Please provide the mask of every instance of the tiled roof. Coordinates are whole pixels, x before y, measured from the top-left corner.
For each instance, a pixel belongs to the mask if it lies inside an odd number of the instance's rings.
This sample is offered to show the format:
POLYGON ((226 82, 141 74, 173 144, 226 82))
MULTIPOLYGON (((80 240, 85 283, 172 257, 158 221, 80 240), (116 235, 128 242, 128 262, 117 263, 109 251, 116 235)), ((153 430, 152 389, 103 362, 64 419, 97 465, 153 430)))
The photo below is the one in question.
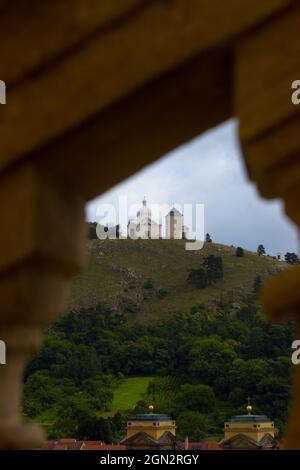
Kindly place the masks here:
POLYGON ((129 421, 172 421, 172 418, 169 416, 165 414, 148 413, 146 414, 138 414, 130 418, 129 421))
MULTIPOLYGON (((121 444, 107 444, 109 445, 104 444, 100 441, 78 441, 75 439, 68 438, 55 441, 46 441, 40 450, 74 450, 97 451, 126 450, 126 446, 121 444)), ((213 442, 188 442, 188 450, 223 450, 217 443, 213 442)), ((184 443, 179 445, 180 449, 184 449, 185 445, 184 443)), ((164 435, 160 438, 160 442, 164 440, 166 436, 164 435)), ((144 435, 149 439, 151 439, 148 435, 144 435)))
POLYGON ((99 442, 97 443, 92 442, 94 441, 84 441, 83 445, 82 450, 92 450, 99 451, 104 450, 102 451, 119 450, 126 450, 126 447, 122 445, 106 445, 99 442))
POLYGON ((255 415, 249 414, 247 415, 241 415, 233 416, 230 418, 225 421, 227 422, 271 422, 271 421, 267 416, 263 415, 255 415))
MULTIPOLYGON (((215 442, 189 442, 186 450, 224 450, 215 442)), ((185 443, 182 443, 180 447, 181 450, 185 449, 185 443)))
POLYGON ((121 445, 108 445, 104 444, 100 441, 79 441, 75 439, 69 438, 65 438, 55 441, 46 441, 43 445, 40 450, 94 450, 98 451, 103 450, 103 451, 110 450, 125 450, 125 446, 121 445))
POLYGON ((169 211, 170 212, 166 215, 171 215, 172 212, 174 215, 178 215, 182 216, 182 213, 174 207, 169 211))
POLYGON ((53 450, 53 449, 55 446, 55 442, 50 441, 46 441, 43 445, 40 450, 53 450))

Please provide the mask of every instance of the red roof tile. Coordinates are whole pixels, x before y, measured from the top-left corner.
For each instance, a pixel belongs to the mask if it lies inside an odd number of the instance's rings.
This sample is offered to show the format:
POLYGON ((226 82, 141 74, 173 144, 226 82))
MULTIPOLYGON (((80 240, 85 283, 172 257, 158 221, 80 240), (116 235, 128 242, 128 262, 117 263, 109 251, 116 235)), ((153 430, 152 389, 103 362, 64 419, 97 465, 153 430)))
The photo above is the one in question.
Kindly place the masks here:
MULTIPOLYGON (((190 442, 189 441, 187 450, 224 450, 215 442, 190 442)), ((185 443, 181 443, 183 444, 180 447, 181 449, 185 449, 185 443)))
POLYGON ((115 450, 126 450, 126 447, 122 445, 107 445, 103 444, 100 442, 96 443, 93 441, 84 441, 83 445, 82 450, 95 450, 99 451, 104 450, 102 451, 115 450))
POLYGON ((106 445, 99 441, 78 441, 75 439, 64 438, 57 441, 48 441, 44 443, 40 450, 94 450, 99 451, 104 450, 102 451, 113 450, 126 450, 126 447, 122 445, 106 445))

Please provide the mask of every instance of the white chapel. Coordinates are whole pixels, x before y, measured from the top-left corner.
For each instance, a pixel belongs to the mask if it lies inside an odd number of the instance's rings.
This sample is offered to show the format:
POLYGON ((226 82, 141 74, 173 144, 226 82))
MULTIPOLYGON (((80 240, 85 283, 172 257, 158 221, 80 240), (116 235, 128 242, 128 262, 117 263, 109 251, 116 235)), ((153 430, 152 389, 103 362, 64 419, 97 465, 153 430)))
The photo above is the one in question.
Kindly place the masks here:
POLYGON ((128 237, 135 239, 135 238, 150 239, 158 239, 162 237, 161 228, 162 230, 161 224, 160 224, 151 219, 151 211, 149 207, 147 207, 147 202, 145 198, 142 202, 142 207, 138 211, 135 218, 129 219, 127 229, 128 237))
MULTIPOLYGON (((143 239, 158 239, 162 238, 162 224, 158 223, 152 219, 151 211, 147 204, 145 197, 142 202, 142 206, 138 211, 135 218, 130 218, 127 227, 127 237, 134 239, 140 238, 143 239)), ((165 239, 189 239, 188 235, 189 229, 183 224, 183 214, 174 207, 165 215, 165 239)))

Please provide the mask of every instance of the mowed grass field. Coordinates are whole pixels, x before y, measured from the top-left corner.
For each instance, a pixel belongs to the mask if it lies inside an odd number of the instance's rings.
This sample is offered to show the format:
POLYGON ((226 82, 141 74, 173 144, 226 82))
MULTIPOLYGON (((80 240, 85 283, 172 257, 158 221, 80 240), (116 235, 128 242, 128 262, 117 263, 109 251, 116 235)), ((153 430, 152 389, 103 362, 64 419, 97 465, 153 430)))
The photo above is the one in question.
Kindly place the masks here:
POLYGON ((119 411, 127 411, 133 409, 137 402, 141 400, 147 389, 149 383, 154 377, 135 377, 133 378, 128 378, 123 381, 115 391, 110 411, 100 413, 99 416, 104 417, 112 416, 119 411))
POLYGON ((125 379, 115 391, 113 400, 112 404, 112 408, 118 410, 130 410, 135 406, 137 402, 141 400, 143 396, 147 389, 149 383, 152 379, 152 377, 136 377, 134 378, 129 378, 125 379))

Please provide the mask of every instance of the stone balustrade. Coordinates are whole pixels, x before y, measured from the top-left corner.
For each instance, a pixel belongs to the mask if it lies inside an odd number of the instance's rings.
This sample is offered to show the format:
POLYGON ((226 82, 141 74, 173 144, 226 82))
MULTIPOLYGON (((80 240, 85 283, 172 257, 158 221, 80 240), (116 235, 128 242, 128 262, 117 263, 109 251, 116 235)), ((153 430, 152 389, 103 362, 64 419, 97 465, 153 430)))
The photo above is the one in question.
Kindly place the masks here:
MULTIPOLYGON (((68 285, 72 276, 84 266, 84 203, 177 146, 233 116, 240 120, 240 139, 248 172, 264 197, 278 197, 284 200, 287 214, 299 225, 299 108, 291 103, 291 82, 300 78, 299 6, 292 0, 229 0, 225 1, 185 0, 102 0, 46 0, 42 2, 11 2, 0 0, 1 79, 6 83, 6 104, 0 106, 0 206, 1 212, 0 249, 0 338, 7 344, 7 364, 0 367, 0 449, 17 449, 38 447, 44 437, 37 426, 22 423, 20 408, 23 372, 28 359, 40 348, 42 329, 67 307, 68 285)), ((297 268, 283 273, 265 288, 263 302, 272 320, 281 320, 293 313, 299 320, 300 306, 300 272, 297 268)), ((300 406, 297 401, 300 390, 300 369, 296 369, 289 425, 285 443, 286 448, 300 448, 300 406)))

